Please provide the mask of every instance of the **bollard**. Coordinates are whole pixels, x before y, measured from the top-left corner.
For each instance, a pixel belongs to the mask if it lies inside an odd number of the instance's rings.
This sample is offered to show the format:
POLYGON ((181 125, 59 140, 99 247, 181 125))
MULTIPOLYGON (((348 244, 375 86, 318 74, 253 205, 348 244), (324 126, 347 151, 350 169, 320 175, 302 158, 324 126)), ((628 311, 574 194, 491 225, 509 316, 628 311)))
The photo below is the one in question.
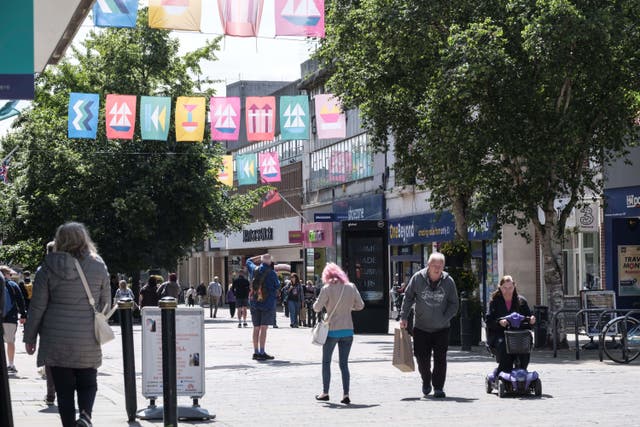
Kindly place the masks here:
POLYGON ((162 339, 163 385, 163 422, 165 427, 174 427, 178 425, 177 410, 177 388, 176 347, 176 312, 177 302, 175 298, 169 297, 165 297, 159 300, 159 306, 161 310, 162 339))
POLYGON ((471 324, 471 320, 469 316, 468 307, 468 302, 467 293, 464 291, 461 292, 460 309, 461 310, 460 317, 460 327, 461 349, 463 351, 471 351, 472 331, 471 324))
MULTIPOLYGON (((9 384, 4 345, 4 342, 0 342, 0 426, 13 427, 14 423, 13 424, 12 408, 9 384)), ((0 323, 0 333, 3 333, 2 326, 0 323)), ((2 280, 0 284, 3 284, 2 280)))
POLYGON ((118 301, 118 306, 122 338, 123 363, 125 400, 127 414, 129 423, 135 421, 137 409, 136 384, 135 371, 135 361, 132 322, 133 322, 132 311, 134 304, 132 298, 124 298, 118 301))

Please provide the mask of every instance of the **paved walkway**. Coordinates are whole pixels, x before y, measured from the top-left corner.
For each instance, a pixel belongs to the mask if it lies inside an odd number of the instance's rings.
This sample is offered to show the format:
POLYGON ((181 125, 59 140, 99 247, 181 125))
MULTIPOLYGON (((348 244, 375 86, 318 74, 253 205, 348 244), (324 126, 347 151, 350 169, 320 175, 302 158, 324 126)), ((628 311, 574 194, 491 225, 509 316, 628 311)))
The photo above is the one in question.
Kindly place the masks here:
MULTIPOLYGON (((339 370, 334 361, 330 403, 315 402, 314 395, 321 391, 321 348, 310 344, 309 328, 290 329, 282 313, 278 314, 280 329, 269 329, 267 351, 277 357, 269 363, 252 361, 251 328, 238 329, 236 322, 228 318, 228 311, 223 310, 222 318, 205 320, 205 351, 206 393, 200 404, 216 416, 216 420, 192 423, 225 426, 377 425, 409 426, 418 425, 441 426, 520 425, 524 426, 639 425, 637 389, 640 382, 640 362, 624 365, 597 361, 597 351, 584 352, 583 360, 575 361, 573 351, 563 350, 555 360, 549 351, 534 351, 530 367, 539 372, 543 382, 543 398, 500 398, 485 393, 484 377, 496 364, 483 348, 475 348, 470 352, 461 352, 458 347, 450 349, 445 399, 421 398, 419 373, 402 373, 391 366, 393 335, 360 335, 355 337, 350 360, 352 406, 339 404, 342 395, 339 370)), ((44 405, 45 383, 38 375, 34 357, 28 356, 20 344, 16 358, 18 374, 10 380, 15 426, 59 426, 57 407, 48 408, 44 405)), ((98 376, 99 388, 94 411, 94 426, 128 426, 124 399, 120 336, 115 340, 104 347, 104 360, 98 376)), ((135 325, 134 330, 138 391, 141 385, 140 368, 140 325, 135 325)), ((140 426, 162 425, 162 421, 140 421, 130 424, 140 426)), ((138 409, 146 407, 147 403, 139 392, 138 409)), ((179 404, 190 404, 189 399, 179 398, 179 404)), ((390 331, 397 324, 391 320, 390 331)))

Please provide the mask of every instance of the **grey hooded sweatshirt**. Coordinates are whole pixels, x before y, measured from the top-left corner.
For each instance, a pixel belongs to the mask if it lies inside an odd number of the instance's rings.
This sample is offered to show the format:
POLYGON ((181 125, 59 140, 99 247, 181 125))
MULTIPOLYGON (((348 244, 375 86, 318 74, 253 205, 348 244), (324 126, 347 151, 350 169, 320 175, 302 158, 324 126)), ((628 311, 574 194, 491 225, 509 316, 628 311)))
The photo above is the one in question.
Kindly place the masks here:
MULTIPOLYGON (((36 273, 29 313, 25 328, 23 342, 35 345, 38 334, 41 338, 38 347, 37 366, 47 366, 74 368, 96 368, 101 365, 102 357, 101 349, 95 338, 94 327, 94 315, 84 288, 75 266, 73 256, 64 252, 55 252, 46 255, 42 266, 36 273)), ((110 283, 107 267, 99 256, 86 255, 79 261, 88 282, 97 310, 110 306, 110 283)))
POLYGON ((454 281, 447 272, 442 272, 442 276, 440 280, 433 283, 428 279, 426 267, 413 275, 406 287, 400 316, 402 320, 407 320, 411 307, 415 304, 415 308, 414 327, 426 332, 436 332, 450 327, 450 321, 457 313, 459 304, 458 299, 457 289, 454 281))

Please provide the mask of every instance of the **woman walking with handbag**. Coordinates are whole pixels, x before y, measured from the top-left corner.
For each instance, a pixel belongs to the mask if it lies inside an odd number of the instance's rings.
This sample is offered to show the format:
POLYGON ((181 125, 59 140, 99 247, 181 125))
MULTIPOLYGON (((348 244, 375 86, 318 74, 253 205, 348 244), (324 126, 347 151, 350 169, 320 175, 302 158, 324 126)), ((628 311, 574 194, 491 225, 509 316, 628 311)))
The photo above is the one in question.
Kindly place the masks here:
POLYGON ((320 313, 324 307, 329 315, 327 320, 329 324, 327 337, 323 346, 322 365, 323 392, 315 397, 317 401, 329 401, 330 367, 333 352, 337 344, 339 353, 339 365, 342 377, 343 393, 342 403, 347 404, 351 403, 349 396, 350 376, 348 365, 348 359, 353 340, 353 324, 351 312, 364 309, 364 303, 355 285, 350 283, 346 273, 337 265, 328 262, 322 273, 322 281, 324 285, 313 307, 314 312, 320 313))
POLYGON ((102 363, 102 354, 94 328, 94 310, 91 306, 76 264, 77 260, 86 278, 97 311, 110 306, 110 281, 106 266, 100 257, 83 224, 72 222, 59 226, 55 238, 56 252, 47 254, 35 277, 30 313, 25 326, 24 339, 27 354, 33 354, 36 349, 37 335, 41 336, 36 365, 50 367, 58 399, 58 410, 64 427, 79 426, 91 426, 91 414, 97 390, 97 369, 102 363), (79 419, 76 420, 75 393, 78 397, 79 419))

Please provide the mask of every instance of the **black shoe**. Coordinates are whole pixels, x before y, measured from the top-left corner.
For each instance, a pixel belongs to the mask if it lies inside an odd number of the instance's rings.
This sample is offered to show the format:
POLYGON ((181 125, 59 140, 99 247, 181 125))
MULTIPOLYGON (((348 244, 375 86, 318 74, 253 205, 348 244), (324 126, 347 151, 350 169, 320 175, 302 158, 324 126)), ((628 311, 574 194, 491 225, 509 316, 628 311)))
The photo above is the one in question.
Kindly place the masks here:
POLYGON ((92 427, 91 419, 84 413, 82 413, 76 422, 76 427, 92 427))
POLYGON ((348 405, 351 403, 349 396, 344 397, 341 401, 341 403, 348 405))
POLYGON ((427 385, 423 385, 422 388, 422 392, 425 397, 429 395, 431 393, 432 389, 432 387, 427 385))
POLYGON ((247 327, 248 325, 245 321, 243 324, 244 327, 247 327))
POLYGON ((434 392, 434 398, 445 398, 446 396, 445 392, 444 391, 440 389, 436 389, 434 392))
POLYGON ((262 360, 261 357, 262 355, 258 353, 254 353, 252 357, 253 360, 262 360))
POLYGON ((276 324, 272 326, 274 327, 272 328, 278 328, 278 325, 276 324))
POLYGON ((47 406, 53 406, 55 403, 55 398, 49 396, 45 396, 45 402, 47 406))
POLYGON ((242 324, 240 323, 238 323, 238 328, 242 328, 242 324))
POLYGON ((273 360, 274 358, 275 357, 266 353, 262 353, 261 356, 263 359, 264 360, 273 360))
POLYGON ((316 395, 315 398, 318 401, 329 401, 329 395, 322 396, 318 395, 316 395))

